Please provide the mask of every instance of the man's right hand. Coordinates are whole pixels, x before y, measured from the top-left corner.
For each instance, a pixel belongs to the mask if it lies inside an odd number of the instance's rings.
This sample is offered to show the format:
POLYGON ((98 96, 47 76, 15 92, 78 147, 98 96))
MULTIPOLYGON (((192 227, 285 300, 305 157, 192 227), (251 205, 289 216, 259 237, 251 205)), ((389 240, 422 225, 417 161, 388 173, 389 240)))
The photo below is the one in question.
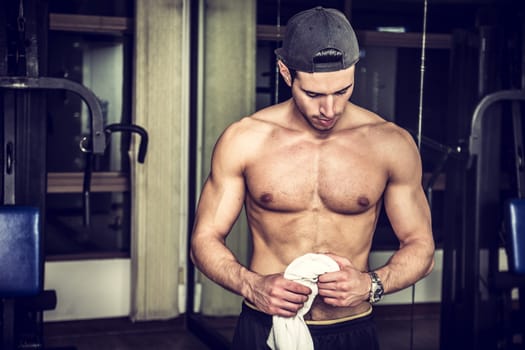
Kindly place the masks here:
POLYGON ((261 311, 268 314, 286 317, 294 317, 308 299, 308 296, 311 292, 310 288, 296 282, 284 278, 282 273, 275 274, 263 276, 259 276, 252 285, 250 298, 247 299, 256 306, 261 311))

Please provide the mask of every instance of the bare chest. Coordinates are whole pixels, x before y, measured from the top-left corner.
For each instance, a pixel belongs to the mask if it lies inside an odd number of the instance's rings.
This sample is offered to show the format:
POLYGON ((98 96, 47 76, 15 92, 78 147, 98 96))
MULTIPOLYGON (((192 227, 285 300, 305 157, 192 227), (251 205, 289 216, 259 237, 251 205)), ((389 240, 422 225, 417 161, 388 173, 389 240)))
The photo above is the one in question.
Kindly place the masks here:
POLYGON ((352 214, 362 212, 377 204, 381 197, 386 183, 386 175, 382 168, 380 161, 364 147, 354 148, 339 144, 331 144, 323 145, 303 143, 297 143, 281 147, 269 148, 260 154, 257 158, 246 170, 246 179, 248 194, 255 203, 259 206, 269 210, 289 212, 309 210, 314 211, 327 210, 343 214, 352 214))

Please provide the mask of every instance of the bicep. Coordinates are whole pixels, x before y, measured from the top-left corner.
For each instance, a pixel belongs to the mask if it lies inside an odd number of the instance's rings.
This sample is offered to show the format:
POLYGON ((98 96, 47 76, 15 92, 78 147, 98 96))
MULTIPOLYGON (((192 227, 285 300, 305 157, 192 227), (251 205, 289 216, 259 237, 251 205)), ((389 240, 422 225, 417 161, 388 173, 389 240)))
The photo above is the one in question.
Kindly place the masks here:
POLYGON ((427 201, 423 191, 407 184, 391 184, 385 195, 385 209, 390 222, 395 233, 398 238, 402 243, 412 239, 420 238, 431 235, 431 216, 427 201))
POLYGON ((422 187, 422 172, 421 163, 417 149, 414 144, 408 143, 402 146, 402 152, 398 152, 396 158, 392 162, 388 184, 385 191, 384 198, 384 204, 387 215, 396 235, 402 244, 412 239, 417 239, 421 238, 426 239, 431 238, 432 234, 431 229, 431 216, 428 203, 422 187))
POLYGON ((231 176, 210 174, 203 188, 197 210, 194 229, 194 235, 204 234, 225 237, 229 232, 231 228, 238 216, 242 208, 244 196, 244 185, 242 180, 235 176, 231 176))
POLYGON ((243 172, 243 156, 241 153, 242 148, 237 146, 238 140, 230 129, 223 134, 217 143, 213 152, 210 173, 203 187, 196 213, 193 236, 212 236, 223 239, 229 232, 232 226, 236 220, 242 208, 244 200, 245 188, 243 172))

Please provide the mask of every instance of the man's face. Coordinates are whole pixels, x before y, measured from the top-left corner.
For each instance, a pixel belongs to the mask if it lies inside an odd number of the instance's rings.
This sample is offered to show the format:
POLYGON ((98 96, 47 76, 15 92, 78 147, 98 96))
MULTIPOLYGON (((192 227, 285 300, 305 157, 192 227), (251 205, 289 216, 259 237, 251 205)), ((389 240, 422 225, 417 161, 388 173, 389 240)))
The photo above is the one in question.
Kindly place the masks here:
POLYGON ((325 132, 330 131, 336 126, 337 122, 343 114, 348 101, 353 92, 355 65, 347 69, 333 72, 317 73, 313 73, 297 72, 296 76, 291 86, 293 98, 298 109, 309 124, 318 131, 325 132))

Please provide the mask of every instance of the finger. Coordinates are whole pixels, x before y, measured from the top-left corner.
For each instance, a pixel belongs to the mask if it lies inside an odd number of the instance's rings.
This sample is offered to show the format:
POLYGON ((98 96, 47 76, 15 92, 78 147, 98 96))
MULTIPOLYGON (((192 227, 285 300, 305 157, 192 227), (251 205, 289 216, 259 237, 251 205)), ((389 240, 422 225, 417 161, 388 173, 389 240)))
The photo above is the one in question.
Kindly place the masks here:
POLYGON ((338 264, 341 269, 348 266, 353 267, 353 265, 350 261, 350 260, 344 257, 330 253, 325 253, 325 255, 326 255, 333 259, 338 264))
POLYGON ((325 283, 336 282, 345 278, 346 278, 346 275, 341 271, 335 271, 333 272, 329 272, 318 276, 318 284, 321 283, 325 283))
POLYGON ((286 290, 295 294, 299 294, 305 296, 306 296, 310 295, 312 291, 311 290, 310 288, 300 283, 294 281, 288 280, 287 279, 285 283, 283 286, 286 290))
POLYGON ((290 309, 286 308, 278 308, 280 309, 276 309, 275 312, 271 312, 272 315, 275 315, 283 317, 291 317, 295 316, 300 308, 295 309, 293 308, 290 309))
POLYGON ((318 289, 319 291, 328 290, 337 290, 337 283, 333 281, 323 282, 320 281, 318 284, 318 289))
POLYGON ((277 305, 274 305, 274 312, 272 313, 279 315, 279 316, 290 317, 295 316, 300 309, 304 306, 304 302, 297 303, 285 300, 280 300, 280 301, 275 304, 277 305))
POLYGON ((302 305, 308 300, 308 296, 302 294, 288 293, 283 298, 283 300, 297 305, 302 305))
POLYGON ((295 304, 291 303, 279 302, 279 303, 269 306, 268 307, 265 312, 272 315, 276 315, 286 317, 291 317, 296 315, 298 311, 302 306, 302 305, 295 304))
POLYGON ((341 293, 334 289, 319 289, 319 290, 318 294, 322 297, 326 297, 335 298, 341 293))

